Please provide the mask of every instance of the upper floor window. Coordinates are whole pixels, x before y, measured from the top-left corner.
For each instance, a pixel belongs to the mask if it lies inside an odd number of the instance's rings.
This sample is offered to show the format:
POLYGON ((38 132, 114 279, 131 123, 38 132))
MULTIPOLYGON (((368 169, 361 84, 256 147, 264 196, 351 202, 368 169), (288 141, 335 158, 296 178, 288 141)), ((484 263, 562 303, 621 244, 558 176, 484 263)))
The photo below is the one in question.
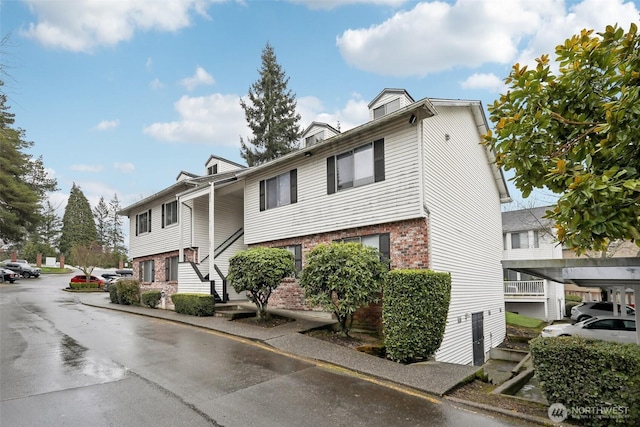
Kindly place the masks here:
POLYGON ((213 165, 208 167, 208 175, 213 175, 218 173, 218 165, 216 164, 213 165))
POLYGON ((136 235, 151 232, 151 208, 147 211, 136 215, 136 235))
POLYGON ((400 99, 398 98, 388 103, 374 109, 373 112, 373 118, 376 119, 382 117, 395 111, 400 109, 400 99))
POLYGON ((336 156, 327 157, 327 193, 331 194, 347 188, 356 187, 368 184, 374 182, 384 181, 385 177, 384 150, 384 139, 380 139, 336 156))
POLYGON ((323 137, 323 133, 322 131, 305 138, 305 146, 309 146, 314 144, 324 139, 323 137))
POLYGON ((297 170, 295 169, 290 171, 266 180, 261 180, 259 184, 260 198, 260 210, 263 211, 267 209, 271 209, 277 207, 292 204, 297 202, 297 170))
POLYGON ((511 249, 529 248, 528 236, 528 232, 521 232, 519 233, 511 233, 511 249))
POLYGON ((177 201, 172 202, 168 203, 162 205, 162 228, 169 225, 174 224, 178 222, 177 201))

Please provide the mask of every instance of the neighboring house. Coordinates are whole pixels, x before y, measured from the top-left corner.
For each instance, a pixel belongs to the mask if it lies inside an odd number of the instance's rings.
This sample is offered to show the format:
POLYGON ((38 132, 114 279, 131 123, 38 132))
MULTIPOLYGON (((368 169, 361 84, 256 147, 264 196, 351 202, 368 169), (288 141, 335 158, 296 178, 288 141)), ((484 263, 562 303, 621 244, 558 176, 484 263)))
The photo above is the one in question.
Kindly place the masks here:
MULTIPOLYGON (((563 257, 562 247, 555 239, 555 233, 552 220, 544 218, 545 212, 551 207, 537 207, 501 213, 502 219, 504 260, 538 260, 559 259, 563 257)), ((504 298, 507 311, 513 312, 547 321, 558 320, 562 319, 565 314, 564 284, 505 269, 504 274, 504 298)))
MULTIPOLYGON (((301 149, 259 166, 247 168, 213 156, 205 165, 210 173, 198 178, 181 173, 182 179, 170 187, 121 211, 131 219, 130 250, 134 265, 145 286, 162 288, 170 292, 216 293, 222 301, 241 299, 226 282, 229 258, 242 249, 255 246, 286 247, 294 254, 298 268, 303 267, 305 255, 318 244, 336 241, 357 241, 377 248, 393 268, 425 268, 452 273, 451 301, 443 343, 436 354, 436 360, 462 364, 482 364, 488 351, 502 342, 505 336, 504 297, 501 263, 501 204, 510 201, 502 171, 494 165, 493 153, 479 144, 482 134, 488 130, 481 102, 426 98, 416 102, 404 89, 385 89, 369 104, 370 121, 343 133, 328 125, 314 122, 302 135, 301 149), (173 223, 168 225, 166 212, 170 212, 173 223), (210 168, 218 164, 216 174, 210 168)), ((270 300, 270 306, 291 309, 308 309, 296 280, 291 279, 277 288, 270 300)))

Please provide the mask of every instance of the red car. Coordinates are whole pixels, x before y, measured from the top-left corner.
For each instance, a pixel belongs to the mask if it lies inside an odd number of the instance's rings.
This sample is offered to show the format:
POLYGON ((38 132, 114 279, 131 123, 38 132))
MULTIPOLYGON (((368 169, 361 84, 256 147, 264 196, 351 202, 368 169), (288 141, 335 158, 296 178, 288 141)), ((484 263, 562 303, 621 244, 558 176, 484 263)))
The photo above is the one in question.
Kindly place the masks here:
POLYGON ((103 287, 105 281, 102 279, 93 275, 89 276, 89 281, 87 281, 87 276, 83 275, 78 275, 71 278, 70 283, 93 283, 97 284, 99 288, 103 287))

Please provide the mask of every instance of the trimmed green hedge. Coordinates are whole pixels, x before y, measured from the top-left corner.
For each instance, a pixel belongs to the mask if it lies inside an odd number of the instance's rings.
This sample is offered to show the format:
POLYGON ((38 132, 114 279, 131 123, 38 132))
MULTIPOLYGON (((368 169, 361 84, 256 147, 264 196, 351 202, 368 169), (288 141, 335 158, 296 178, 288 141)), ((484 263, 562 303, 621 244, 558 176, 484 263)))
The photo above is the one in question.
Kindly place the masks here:
POLYGON ((130 280, 124 280, 116 282, 116 286, 117 303, 124 305, 140 305, 140 285, 138 280, 132 279, 130 280))
POLYGON ((161 297, 161 291, 157 290, 150 290, 142 293, 141 298, 142 305, 152 308, 156 308, 160 301, 161 297))
POLYGON ((175 308, 175 312, 183 314, 198 316, 202 317, 209 316, 213 316, 215 312, 215 299, 213 295, 189 293, 176 293, 171 296, 175 308))
POLYGON ((562 403, 567 409, 569 417, 579 421, 580 425, 591 426, 625 425, 634 426, 640 425, 640 346, 633 344, 624 344, 573 337, 543 338, 539 337, 530 341, 530 349, 536 374, 549 403, 562 403))
POLYGON ((451 277, 449 273, 440 273, 427 270, 393 270, 388 273, 384 284, 382 313, 383 321, 384 340, 387 357, 392 360, 406 362, 427 358, 433 355, 442 343, 450 301, 451 287, 451 277))
POLYGON ((93 282, 75 282, 73 283, 69 283, 69 287, 72 289, 95 289, 99 288, 99 287, 98 283, 93 282))
POLYGON ((119 302, 118 299, 117 290, 117 286, 114 284, 113 284, 108 287, 110 302, 116 304, 120 303, 119 302))

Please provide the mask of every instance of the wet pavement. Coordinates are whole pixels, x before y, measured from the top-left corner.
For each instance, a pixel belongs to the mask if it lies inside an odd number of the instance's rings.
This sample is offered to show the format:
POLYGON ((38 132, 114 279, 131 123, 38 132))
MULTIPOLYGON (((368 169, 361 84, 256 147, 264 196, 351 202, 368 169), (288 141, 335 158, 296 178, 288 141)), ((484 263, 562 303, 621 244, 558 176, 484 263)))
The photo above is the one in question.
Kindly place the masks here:
POLYGON ((273 328, 261 328, 217 317, 203 318, 181 315, 171 311, 110 304, 107 293, 66 293, 53 278, 46 277, 0 288, 0 325, 2 329, 0 344, 0 422, 1 426, 74 425, 265 425, 350 425, 459 425, 488 426, 523 425, 527 423, 467 410, 434 396, 455 385, 462 375, 475 374, 477 368, 431 362, 426 364, 402 365, 309 337, 298 332, 331 322, 327 317, 310 313, 294 322, 273 328))

